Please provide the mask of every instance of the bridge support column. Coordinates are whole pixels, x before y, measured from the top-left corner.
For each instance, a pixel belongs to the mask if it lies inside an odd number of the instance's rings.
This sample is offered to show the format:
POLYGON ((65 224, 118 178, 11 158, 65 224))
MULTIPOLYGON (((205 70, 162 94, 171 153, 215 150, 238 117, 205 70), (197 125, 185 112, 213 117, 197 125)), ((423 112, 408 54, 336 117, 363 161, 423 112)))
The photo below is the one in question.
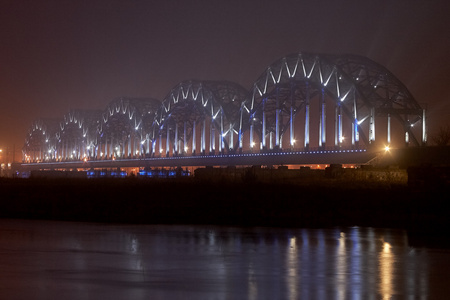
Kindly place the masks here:
POLYGON ((326 139, 326 110, 325 97, 324 93, 325 93, 324 89, 322 89, 321 93, 319 109, 319 123, 319 147, 321 148, 325 147, 326 139))
POLYGON ((187 154, 188 147, 187 138, 187 133, 186 122, 185 120, 183 127, 183 146, 182 153, 187 154))
POLYGON ((261 136, 262 142, 261 140, 262 146, 263 150, 264 149, 268 148, 266 146, 266 117, 265 108, 266 98, 264 98, 263 101, 262 118, 262 132, 261 136))
POLYGON ((253 138, 253 122, 250 126, 250 134, 249 132, 250 136, 250 144, 249 144, 251 151, 253 151, 254 145, 255 144, 253 138))
POLYGON ((422 126, 422 143, 424 146, 427 142, 427 134, 426 117, 426 109, 423 109, 422 126))
POLYGON ((141 141, 141 138, 135 137, 135 156, 140 156, 141 154, 145 154, 144 147, 144 141, 141 141))
POLYGON ((151 153, 153 157, 155 155, 156 145, 156 139, 155 139, 153 140, 152 141, 152 152, 151 153))
POLYGON ((239 152, 242 153, 243 147, 243 142, 242 125, 243 111, 242 107, 241 110, 239 124, 239 131, 238 135, 239 143, 239 152))
POLYGON ((335 146, 336 148, 340 148, 343 141, 342 130, 342 108, 340 103, 337 103, 336 107, 335 108, 335 146))
POLYGON ((280 150, 283 149, 283 133, 280 134, 279 143, 279 148, 280 150))
POLYGON ((112 157, 114 152, 113 143, 113 138, 112 136, 110 140, 109 151, 109 156, 112 157))
POLYGON ((168 157, 170 153, 170 127, 167 123, 166 143, 166 156, 168 157))
POLYGON ((353 115, 352 134, 352 145, 355 146, 359 141, 359 135, 358 130, 359 122, 358 124, 357 114, 356 99, 354 89, 353 92, 353 105, 352 109, 353 115))
POLYGON ((272 151, 273 149, 273 134, 272 130, 269 134, 269 146, 272 151))
POLYGON ((201 130, 201 153, 204 154, 205 154, 206 144, 206 134, 205 136, 206 128, 206 119, 204 119, 203 122, 201 130))
POLYGON ((179 149, 178 144, 178 123, 175 123, 175 130, 174 147, 174 153, 172 154, 177 155, 178 153, 178 147, 179 149))
MULTIPOLYGON (((280 122, 279 117, 280 119, 280 113, 281 109, 277 108, 276 111, 276 123, 275 144, 276 148, 279 149, 280 147, 280 122)), ((278 107, 278 104, 277 105, 278 107)))
POLYGON ((160 133, 159 136, 159 155, 161 155, 163 151, 162 144, 162 133, 160 133))
POLYGON ((309 99, 307 95, 305 106, 305 131, 304 144, 305 150, 307 150, 309 149, 310 137, 310 129, 309 131, 310 123, 309 116, 310 112, 309 99))
POLYGON ((132 135, 131 133, 128 139, 128 157, 131 157, 133 154, 132 150, 133 151, 132 147, 133 143, 132 141, 133 137, 133 133, 132 135))
POLYGON ((375 141, 375 109, 373 106, 370 110, 370 116, 369 133, 369 142, 371 143, 375 141))
POLYGON ((232 150, 234 146, 233 130, 233 128, 231 123, 230 121, 229 128, 230 135, 229 140, 229 150, 232 150))
POLYGON ((220 116, 220 128, 219 145, 219 152, 222 153, 223 153, 224 143, 224 133, 223 116, 223 109, 221 109, 220 116))
POLYGON ((194 119, 193 123, 192 136, 192 154, 195 155, 196 149, 196 122, 194 119))
POLYGON ((214 122, 212 118, 211 117, 210 130, 210 153, 214 153, 215 151, 215 131, 214 122))
POLYGON ((294 109, 292 104, 291 103, 290 114, 290 144, 291 150, 293 150, 295 142, 294 135, 294 122, 293 109, 294 109))
POLYGON ((294 148, 295 141, 294 134, 294 85, 293 81, 291 81, 290 98, 291 102, 290 107, 290 147, 292 151, 294 148))
POLYGON ((391 117, 389 113, 387 115, 387 144, 390 144, 391 142, 391 117))

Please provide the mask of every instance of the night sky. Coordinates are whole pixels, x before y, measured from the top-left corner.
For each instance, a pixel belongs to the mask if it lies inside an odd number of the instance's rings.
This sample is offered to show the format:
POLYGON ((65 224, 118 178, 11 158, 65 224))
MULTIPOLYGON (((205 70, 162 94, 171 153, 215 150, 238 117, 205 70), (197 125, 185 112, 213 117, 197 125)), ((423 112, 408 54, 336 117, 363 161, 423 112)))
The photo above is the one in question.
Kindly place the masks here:
POLYGON ((267 66, 283 56, 300 51, 341 54, 346 53, 363 55, 385 66, 402 81, 421 105, 427 104, 429 132, 431 136, 440 126, 450 124, 450 1, 423 0, 331 1, 248 1, 242 0, 212 1, 132 1, 0 0, 0 148, 13 147, 20 151, 32 122, 41 117, 61 118, 71 109, 104 109, 113 98, 121 96, 153 97, 162 100, 174 85, 186 79, 227 80, 236 82, 249 89, 267 66))

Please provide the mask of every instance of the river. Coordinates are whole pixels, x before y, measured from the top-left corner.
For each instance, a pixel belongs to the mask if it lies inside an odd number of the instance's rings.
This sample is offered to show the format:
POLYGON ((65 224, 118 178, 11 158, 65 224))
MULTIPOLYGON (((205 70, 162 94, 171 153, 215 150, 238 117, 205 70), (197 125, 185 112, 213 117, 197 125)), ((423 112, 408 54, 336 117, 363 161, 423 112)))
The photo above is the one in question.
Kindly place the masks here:
POLYGON ((450 269, 450 249, 421 246, 412 246, 405 231, 399 230, 356 227, 321 229, 254 228, 178 225, 129 225, 0 219, 0 299, 253 299, 448 299, 450 292, 448 273, 450 269))

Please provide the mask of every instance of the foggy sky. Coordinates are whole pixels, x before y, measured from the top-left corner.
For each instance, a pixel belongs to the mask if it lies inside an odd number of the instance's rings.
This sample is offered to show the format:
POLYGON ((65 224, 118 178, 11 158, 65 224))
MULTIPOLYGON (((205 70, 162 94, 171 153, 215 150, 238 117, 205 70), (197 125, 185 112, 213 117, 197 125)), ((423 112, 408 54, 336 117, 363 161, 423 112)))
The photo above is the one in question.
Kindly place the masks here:
POLYGON ((421 105, 428 107, 429 134, 433 134, 439 126, 449 124, 450 108, 450 5, 448 1, 389 0, 367 1, 247 1, 243 0, 213 1, 116 1, 48 1, 0 0, 0 148, 16 146, 16 150, 21 150, 26 135, 33 121, 42 117, 62 118, 70 109, 104 109, 112 99, 121 96, 153 97, 162 100, 178 82, 189 79, 234 81, 249 89, 267 66, 283 56, 300 51, 339 54, 347 53, 363 55, 385 66, 402 81, 421 105))

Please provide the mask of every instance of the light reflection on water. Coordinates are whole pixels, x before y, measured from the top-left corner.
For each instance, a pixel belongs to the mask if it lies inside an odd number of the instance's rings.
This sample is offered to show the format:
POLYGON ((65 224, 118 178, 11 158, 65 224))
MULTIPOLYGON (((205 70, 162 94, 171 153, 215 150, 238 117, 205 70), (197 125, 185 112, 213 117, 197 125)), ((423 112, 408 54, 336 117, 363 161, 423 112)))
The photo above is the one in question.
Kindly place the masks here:
POLYGON ((438 296, 449 295, 450 289, 441 275, 446 274, 450 266, 450 251, 443 249, 416 248, 409 246, 405 232, 392 230, 367 228, 309 229, 242 228, 203 226, 113 225, 36 221, 0 220, 0 299, 85 299, 90 298, 129 299, 168 298, 215 299, 389 299, 396 298, 419 299, 434 299, 438 296))

